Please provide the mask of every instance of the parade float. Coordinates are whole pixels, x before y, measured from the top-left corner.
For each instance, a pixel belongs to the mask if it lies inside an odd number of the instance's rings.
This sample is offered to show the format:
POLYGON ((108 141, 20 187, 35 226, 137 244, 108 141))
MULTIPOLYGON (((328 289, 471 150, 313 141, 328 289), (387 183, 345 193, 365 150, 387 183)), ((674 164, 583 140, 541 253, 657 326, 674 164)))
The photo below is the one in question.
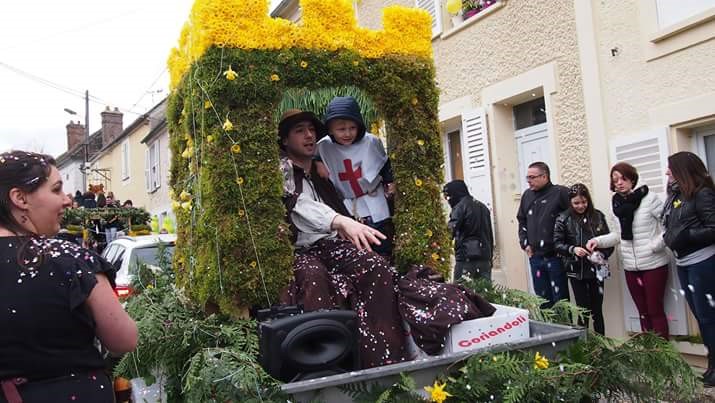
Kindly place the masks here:
POLYGON ((277 126, 287 94, 351 87, 370 100, 376 112, 370 123, 385 136, 398 188, 395 203, 396 246, 394 253, 396 268, 402 272, 412 265, 426 265, 449 277, 451 245, 440 197, 443 174, 435 69, 432 58, 430 15, 421 9, 393 6, 383 9, 383 30, 359 28, 350 0, 301 0, 301 22, 268 17, 268 0, 197 0, 169 59, 171 90, 167 118, 171 135, 171 195, 177 219, 177 243, 172 267, 137 278, 138 295, 128 302, 129 313, 138 320, 141 335, 138 350, 124 358, 115 372, 128 377, 143 376, 149 385, 159 380, 169 401, 203 402, 370 401, 577 401, 601 397, 639 396, 684 398, 696 387, 693 374, 667 342, 649 335, 621 343, 594 336, 582 341, 585 330, 546 322, 574 324, 581 311, 564 302, 542 311, 540 298, 499 286, 471 281, 465 283, 494 303, 522 308, 513 318, 499 317, 493 326, 454 343, 464 351, 446 350, 441 354, 371 369, 283 384, 269 376, 258 363, 257 321, 248 318, 249 307, 271 307, 292 275, 293 252, 283 204, 277 126), (493 343, 501 333, 522 326, 523 336, 504 343, 493 343))

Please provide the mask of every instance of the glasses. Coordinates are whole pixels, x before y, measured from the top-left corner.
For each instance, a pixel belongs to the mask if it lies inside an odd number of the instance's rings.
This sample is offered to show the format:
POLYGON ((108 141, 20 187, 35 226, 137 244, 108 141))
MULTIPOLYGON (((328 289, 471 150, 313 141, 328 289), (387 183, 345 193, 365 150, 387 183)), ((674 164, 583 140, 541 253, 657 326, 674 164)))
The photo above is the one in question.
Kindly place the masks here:
POLYGON ((538 175, 528 175, 526 176, 526 180, 530 181, 543 176, 546 174, 540 174, 538 175))

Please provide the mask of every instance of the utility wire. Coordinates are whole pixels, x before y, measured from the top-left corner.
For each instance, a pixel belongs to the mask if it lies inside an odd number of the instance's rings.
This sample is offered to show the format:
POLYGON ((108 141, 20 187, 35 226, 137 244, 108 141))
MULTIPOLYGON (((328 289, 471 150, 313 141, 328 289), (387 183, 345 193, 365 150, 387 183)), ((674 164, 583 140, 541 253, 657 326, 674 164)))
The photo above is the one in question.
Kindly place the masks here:
MULTIPOLYGON (((40 77, 0 61, 0 67, 3 67, 15 73, 33 81, 73 96, 83 99, 85 99, 85 92, 68 87, 40 77)), ((89 100, 94 103, 105 106, 111 104, 111 103, 100 98, 89 94, 89 100)), ((140 116, 144 114, 143 112, 137 112, 133 110, 133 107, 129 108, 117 107, 123 112, 140 116)))

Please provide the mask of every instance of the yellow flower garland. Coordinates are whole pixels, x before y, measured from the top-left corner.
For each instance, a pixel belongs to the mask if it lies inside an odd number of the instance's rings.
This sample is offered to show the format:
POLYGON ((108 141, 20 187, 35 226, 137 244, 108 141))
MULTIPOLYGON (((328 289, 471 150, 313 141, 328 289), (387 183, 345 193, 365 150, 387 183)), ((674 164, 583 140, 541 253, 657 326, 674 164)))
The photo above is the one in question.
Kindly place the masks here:
MULTIPOLYGON (((377 58, 391 54, 406 55, 428 58, 432 58, 431 35, 431 16, 421 9, 398 6, 384 8, 383 17, 384 30, 378 31, 358 27, 351 0, 301 0, 302 16, 299 24, 280 18, 273 19, 268 14, 268 0, 196 0, 180 35, 178 46, 171 51, 168 60, 172 89, 176 87, 192 63, 200 58, 210 46, 246 49, 278 49, 298 47, 308 49, 322 49, 326 50, 349 49, 357 51, 362 57, 377 58)), ((227 80, 236 80, 237 74, 230 65, 223 74, 227 80)))

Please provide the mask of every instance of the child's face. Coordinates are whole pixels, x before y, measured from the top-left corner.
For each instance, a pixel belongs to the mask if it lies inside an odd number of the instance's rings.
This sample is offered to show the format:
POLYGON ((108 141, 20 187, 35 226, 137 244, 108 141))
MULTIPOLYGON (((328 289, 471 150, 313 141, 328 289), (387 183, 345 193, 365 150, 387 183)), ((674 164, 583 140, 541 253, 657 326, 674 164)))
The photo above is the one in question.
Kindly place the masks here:
POLYGON ((587 199, 583 196, 578 195, 580 196, 573 197, 571 200, 571 204, 574 211, 578 214, 582 214, 586 211, 588 207, 588 203, 587 199))
POLYGON ((328 122, 328 131, 334 138, 336 142, 342 145, 349 145, 353 143, 358 133, 358 127, 357 123, 351 120, 341 119, 334 119, 328 122))

